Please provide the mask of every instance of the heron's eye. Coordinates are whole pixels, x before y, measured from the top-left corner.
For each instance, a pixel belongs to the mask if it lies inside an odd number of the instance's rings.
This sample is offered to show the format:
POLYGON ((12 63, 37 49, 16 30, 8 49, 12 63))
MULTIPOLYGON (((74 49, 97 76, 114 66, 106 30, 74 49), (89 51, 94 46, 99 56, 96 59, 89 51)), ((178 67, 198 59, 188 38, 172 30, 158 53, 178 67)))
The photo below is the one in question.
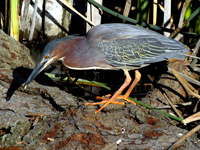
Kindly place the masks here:
POLYGON ((49 55, 45 55, 45 59, 48 59, 49 57, 49 55))

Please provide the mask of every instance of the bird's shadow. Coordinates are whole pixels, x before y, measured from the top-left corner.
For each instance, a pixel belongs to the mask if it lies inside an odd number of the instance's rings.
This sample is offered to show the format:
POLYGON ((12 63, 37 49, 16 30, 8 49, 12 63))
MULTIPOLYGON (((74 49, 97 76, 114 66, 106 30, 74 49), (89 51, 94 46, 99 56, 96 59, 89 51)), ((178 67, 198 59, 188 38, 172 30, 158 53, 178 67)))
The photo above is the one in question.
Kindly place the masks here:
MULTIPOLYGON (((9 101, 16 90, 24 84, 33 70, 28 68, 20 67, 19 67, 13 70, 13 79, 11 84, 6 94, 6 101, 9 101)), ((49 77, 42 72, 35 78, 35 80, 36 82, 43 85, 53 86, 57 86, 49 77)))

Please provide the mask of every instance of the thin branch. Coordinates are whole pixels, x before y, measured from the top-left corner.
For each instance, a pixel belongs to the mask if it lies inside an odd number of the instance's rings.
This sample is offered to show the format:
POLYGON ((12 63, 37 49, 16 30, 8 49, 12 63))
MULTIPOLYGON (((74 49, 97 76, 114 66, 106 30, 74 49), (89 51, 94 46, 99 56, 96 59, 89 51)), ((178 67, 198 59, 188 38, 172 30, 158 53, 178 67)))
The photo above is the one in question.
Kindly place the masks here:
POLYGON ((200 46, 200 37, 199 39, 192 54, 190 55, 195 56, 196 56, 196 55, 198 52, 198 50, 200 46))
POLYGON ((170 105, 173 110, 175 111, 179 118, 183 119, 183 117, 176 108, 172 102, 168 97, 165 92, 164 94, 163 92, 164 97, 166 98, 170 105))
MULTIPOLYGON (((185 102, 187 103, 182 103, 174 105, 174 107, 187 106, 189 106, 193 103, 191 102, 185 102)), ((172 107, 168 105, 162 105, 164 106, 159 106, 153 108, 155 109, 168 109, 172 107)))
POLYGON ((177 146, 178 148, 180 144, 192 135, 199 130, 200 130, 200 125, 197 126, 190 131, 180 139, 167 150, 173 150, 177 148, 177 146))
MULTIPOLYGON (((193 84, 200 86, 200 82, 199 81, 192 78, 179 72, 177 73, 180 74, 184 79, 193 84)), ((168 71, 167 72, 172 74, 172 69, 168 67, 168 71)))
MULTIPOLYGON (((194 59, 190 64, 189 66, 193 71, 200 72, 200 68, 196 66, 199 64, 197 64, 198 60, 196 59, 194 59)), ((190 55, 192 56, 196 56, 196 55, 198 52, 198 50, 200 46, 200 39, 199 39, 192 54, 190 55)))
MULTIPOLYGON (((132 0, 126 0, 126 2, 123 14, 124 16, 128 17, 130 11, 132 0)), ((124 22, 126 21, 124 20, 123 20, 124 22)))
POLYGON ((75 13, 78 15, 91 25, 94 26, 95 26, 95 24, 89 20, 84 16, 80 13, 73 7, 65 0, 60 0, 60 2, 61 2, 75 13))
MULTIPOLYGON (((163 19, 164 27, 165 27, 169 29, 170 29, 170 25, 171 11, 171 0, 164 0, 164 21, 163 19)), ((166 32, 164 32, 164 35, 167 37, 171 36, 170 35, 170 33, 166 32)))
MULTIPOLYGON (((185 15, 186 11, 186 9, 188 5, 191 1, 192 0, 187 0, 184 4, 182 10, 180 18, 178 27, 181 28, 182 28, 185 15)), ((183 35, 179 33, 178 34, 174 39, 178 41, 183 37, 183 35)))
POLYGON ((189 123, 200 119, 200 112, 198 112, 186 118, 181 122, 185 125, 189 123))
POLYGON ((200 120, 200 117, 196 117, 192 118, 185 120, 185 119, 181 122, 185 125, 192 122, 200 120))
POLYGON ((30 0, 26 0, 24 3, 24 8, 23 6, 24 11, 23 12, 23 16, 21 16, 21 29, 20 30, 24 32, 27 18, 29 8, 30 0))
POLYGON ((38 0, 35 0, 34 9, 33 14, 31 27, 29 37, 29 41, 32 41, 34 31, 35 25, 35 21, 37 13, 37 10, 38 0))
POLYGON ((174 75, 185 89, 188 95, 194 96, 195 97, 199 99, 200 99, 200 95, 199 95, 197 90, 190 85, 186 80, 183 80, 185 79, 180 76, 182 75, 180 75, 174 70, 172 70, 173 75, 174 75))
POLYGON ((137 100, 130 97, 128 97, 128 98, 136 103, 138 103, 138 104, 143 106, 149 109, 152 109, 163 114, 164 115, 169 117, 177 121, 181 121, 180 122, 184 119, 182 119, 174 115, 172 115, 163 111, 162 111, 158 109, 154 109, 153 107, 142 102, 137 100))
POLYGON ((182 28, 181 28, 178 27, 170 36, 170 38, 173 38, 176 34, 180 32, 181 29, 186 26, 187 23, 191 21, 194 17, 198 16, 200 12, 200 7, 199 7, 187 18, 189 19, 185 20, 182 26, 182 28))
POLYGON ((157 0, 154 0, 153 7, 153 25, 156 25, 157 23, 157 0))

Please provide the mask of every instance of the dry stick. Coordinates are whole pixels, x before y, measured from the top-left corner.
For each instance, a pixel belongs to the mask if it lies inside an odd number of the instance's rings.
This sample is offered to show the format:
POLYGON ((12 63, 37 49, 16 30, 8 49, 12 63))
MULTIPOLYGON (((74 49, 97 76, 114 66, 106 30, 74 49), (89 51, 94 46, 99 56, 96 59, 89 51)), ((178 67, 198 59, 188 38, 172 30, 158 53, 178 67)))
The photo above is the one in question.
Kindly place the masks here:
MULTIPOLYGON (((164 0, 164 21, 163 19, 164 27, 165 27, 169 29, 170 29, 170 22, 169 24, 171 17, 171 0, 164 0)), ((164 32, 164 35, 168 37, 170 36, 170 33, 166 32, 164 32)))
POLYGON ((4 17, 5 15, 4 26, 5 24, 4 29, 6 29, 8 28, 8 0, 5 0, 5 8, 4 6, 5 10, 5 13, 4 17))
POLYGON ((175 143, 167 150, 173 150, 177 148, 177 146, 178 148, 180 144, 193 134, 199 130, 200 130, 200 125, 197 126, 190 131, 175 143))
POLYGON ((195 56, 196 56, 196 55, 198 52, 198 50, 200 46, 200 37, 199 39, 192 54, 190 55, 195 56))
MULTIPOLYGON (((189 96, 190 95, 191 95, 199 99, 200 99, 200 96, 197 90, 191 85, 181 76, 174 70, 172 70, 172 72, 174 75, 179 81, 185 89, 189 96)), ((197 107, 198 103, 197 103, 193 110, 195 112, 197 107)))
POLYGON ((30 116, 35 117, 39 116, 40 118, 44 118, 42 117, 46 116, 46 114, 38 113, 27 113, 26 116, 30 116))
MULTIPOLYGON (((123 14, 124 16, 128 17, 130 11, 132 0, 126 0, 126 2, 123 14)), ((122 21, 125 22, 125 20, 122 21)))
POLYGON ((30 0, 25 0, 24 2, 24 6, 23 10, 24 8, 23 13, 23 17, 21 14, 21 24, 20 31, 19 40, 22 44, 23 41, 24 33, 26 25, 26 22, 28 14, 30 2, 30 0))
POLYGON ((95 26, 95 24, 89 20, 84 16, 80 13, 73 7, 65 0, 60 0, 62 3, 74 12, 82 18, 91 25, 94 26, 95 26))
MULTIPOLYGON (((200 72, 200 68, 196 66, 198 65, 197 64, 198 60, 196 59, 194 59, 189 66, 191 67, 193 71, 198 72, 200 72)), ((196 55, 198 52, 198 50, 200 46, 200 37, 196 45, 192 54, 190 55, 192 56, 196 56, 196 55)))
POLYGON ((34 30, 35 26, 35 20, 37 12, 37 10, 38 0, 35 0, 34 8, 32 22, 29 36, 29 41, 31 41, 33 37, 34 30))
POLYGON ((154 0, 153 5, 153 25, 156 25, 157 21, 157 0, 154 0))
POLYGON ((196 94, 199 92, 195 89, 184 79, 174 70, 172 70, 172 74, 175 76, 185 89, 189 96, 190 95, 191 95, 195 97, 200 99, 200 95, 196 94))
POLYGON ((185 125, 190 122, 197 121, 193 118, 197 118, 198 121, 200 119, 198 119, 200 116, 200 112, 196 113, 186 118, 181 122, 185 125))
MULTIPOLYGON (((189 106, 193 103, 191 102, 187 102, 185 103, 181 103, 177 105, 174 105, 174 107, 187 106, 189 106)), ((168 109, 172 107, 168 105, 162 105, 164 106, 159 106, 153 108, 155 109, 168 109)))
POLYGON ((177 114, 179 118, 183 119, 183 117, 176 108, 172 102, 167 96, 166 93, 163 93, 164 97, 166 98, 170 105, 176 113, 177 114))
POLYGON ((31 116, 35 118, 35 122, 34 120, 33 126, 35 126, 39 121, 41 119, 45 116, 46 116, 46 114, 36 113, 27 113, 26 116, 31 116))
MULTIPOLYGON (((92 5, 91 3, 87 2, 87 19, 91 21, 96 25, 102 24, 101 23, 102 18, 101 20, 101 14, 99 13, 100 9, 92 5)), ((86 26, 86 32, 87 32, 94 26, 91 26, 91 25, 87 23, 86 26)), ((97 3, 102 4, 102 1, 104 0, 95 0, 95 2, 99 2, 97 3)))
POLYGON ((195 118, 192 118, 188 119, 183 121, 185 122, 181 122, 185 125, 187 125, 189 123, 200 120, 200 117, 193 117, 195 118))
MULTIPOLYGON (((192 78, 188 76, 176 71, 179 75, 180 75, 186 80, 189 82, 194 84, 200 86, 200 82, 199 81, 192 78)), ((168 71, 166 71, 172 74, 172 69, 168 67, 168 71)))
MULTIPOLYGON (((186 10, 187 7, 191 0, 187 0, 184 4, 182 9, 181 16, 180 18, 178 27, 181 28, 182 28, 185 14, 186 10)), ((179 33, 178 34, 174 39, 178 41, 183 37, 183 35, 179 33)))
MULTIPOLYGON (((162 5, 157 3, 158 6, 163 13, 164 11, 164 7, 162 5)), ((154 2, 154 4, 155 4, 155 3, 154 2)))
POLYGON ((196 103, 196 104, 193 109, 193 112, 197 112, 199 103, 199 99, 196 103))
POLYGON ((24 32, 27 18, 28 14, 29 7, 30 1, 31 0, 27 0, 24 2, 24 6, 23 17, 21 17, 21 31, 23 31, 24 32))
MULTIPOLYGON (((194 20, 194 16, 195 18, 200 12, 200 7, 199 7, 186 19, 183 23, 183 27, 186 26, 187 22, 188 24, 193 18, 194 20)), ((172 38, 183 29, 181 28, 177 28, 170 36, 170 38, 172 38)))
POLYGON ((39 117, 38 115, 35 119, 34 124, 33 122, 33 126, 34 126, 38 123, 40 118, 39 117))
MULTIPOLYGON (((182 115, 181 115, 172 102, 168 97, 166 94, 166 93, 163 92, 164 97, 166 98, 169 103, 171 107, 172 109, 173 107, 173 109, 179 117, 179 118, 183 119, 182 115)), ((151 81, 152 83, 153 81, 153 80, 149 74, 148 76, 151 81)))

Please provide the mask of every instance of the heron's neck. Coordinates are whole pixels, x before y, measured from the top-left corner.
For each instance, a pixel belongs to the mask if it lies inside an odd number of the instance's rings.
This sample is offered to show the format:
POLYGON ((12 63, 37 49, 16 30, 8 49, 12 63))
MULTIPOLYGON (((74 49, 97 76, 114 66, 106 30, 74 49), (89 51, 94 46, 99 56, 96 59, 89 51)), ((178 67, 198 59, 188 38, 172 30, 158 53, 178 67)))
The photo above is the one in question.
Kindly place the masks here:
POLYGON ((97 50, 95 49, 91 49, 89 44, 87 41, 86 37, 82 36, 84 37, 77 37, 71 40, 63 42, 59 44, 58 48, 61 53, 59 56, 65 66, 66 66, 73 69, 91 69, 104 68, 108 68, 112 67, 110 65, 106 63, 105 57, 97 50))
POLYGON ((70 40, 61 42, 54 50, 52 54, 56 56, 56 60, 62 60, 66 58, 70 59, 68 58, 80 57, 88 47, 86 43, 84 42, 86 42, 86 38, 83 36, 81 37, 76 37, 70 40))
POLYGON ((64 57, 68 56, 66 57, 70 58, 77 58, 82 57, 85 52, 88 48, 89 47, 87 43, 86 42, 86 38, 83 36, 79 37, 77 37, 73 39, 63 43, 64 45, 63 44, 64 48, 63 53, 64 57))

